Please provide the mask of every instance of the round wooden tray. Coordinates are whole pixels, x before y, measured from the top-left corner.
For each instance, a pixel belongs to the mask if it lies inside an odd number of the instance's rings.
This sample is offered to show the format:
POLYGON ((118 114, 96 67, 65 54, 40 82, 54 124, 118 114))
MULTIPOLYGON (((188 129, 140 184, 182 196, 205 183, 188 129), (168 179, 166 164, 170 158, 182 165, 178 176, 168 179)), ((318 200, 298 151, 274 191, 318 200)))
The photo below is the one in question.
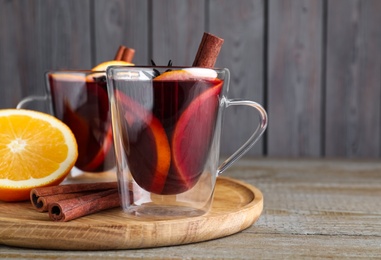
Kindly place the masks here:
POLYGON ((30 202, 16 203, 10 203, 0 202, 0 244, 29 248, 68 250, 99 250, 143 248, 176 245, 185 244, 213 239, 233 234, 249 227, 258 219, 263 209, 263 196, 260 190, 248 184, 227 177, 218 177, 212 209, 208 214, 200 217, 158 221, 144 221, 127 218, 119 208, 109 210, 87 216, 68 222, 52 222, 48 217, 47 213, 40 213, 34 210, 30 202))

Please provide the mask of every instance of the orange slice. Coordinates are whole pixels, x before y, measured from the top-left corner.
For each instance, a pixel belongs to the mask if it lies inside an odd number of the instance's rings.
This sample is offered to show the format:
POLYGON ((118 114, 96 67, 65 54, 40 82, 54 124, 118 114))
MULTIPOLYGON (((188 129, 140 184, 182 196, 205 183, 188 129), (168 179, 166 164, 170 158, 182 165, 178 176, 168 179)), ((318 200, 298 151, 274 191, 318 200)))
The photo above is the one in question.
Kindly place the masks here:
POLYGON ((185 68, 181 70, 177 70, 167 71, 158 76, 153 79, 156 80, 172 80, 170 81, 176 80, 180 80, 201 79, 214 79, 217 77, 217 73, 214 70, 205 68, 196 68, 190 67, 192 68, 185 68))
POLYGON ((109 61, 106 61, 99 64, 92 68, 92 72, 93 71, 98 73, 93 73, 88 75, 87 78, 87 80, 91 82, 92 81, 96 78, 98 77, 105 76, 105 72, 109 66, 134 66, 134 64, 129 62, 117 60, 113 60, 109 61))
POLYGON ((169 71, 165 72, 154 78, 154 80, 162 80, 160 81, 167 80, 172 80, 170 81, 177 80, 187 80, 194 77, 191 73, 184 70, 172 70, 174 71, 169 71))
POLYGON ((92 67, 92 71, 104 71, 110 66, 134 66, 134 64, 129 62, 116 60, 112 60, 110 61, 106 61, 99 64, 93 68, 92 67))
POLYGON ((91 161, 86 165, 82 167, 82 170, 85 171, 90 172, 95 171, 99 168, 103 169, 105 167, 101 167, 105 160, 108 154, 112 151, 113 143, 112 129, 111 125, 110 125, 107 131, 106 135, 104 139, 103 144, 91 161))
POLYGON ((123 104, 120 112, 121 118, 121 131, 123 131, 123 143, 125 148, 129 155, 127 159, 130 170, 136 182, 143 188, 148 191, 159 194, 161 193, 165 185, 171 161, 170 148, 169 142, 165 131, 160 121, 149 111, 126 95, 120 92, 116 92, 116 99, 123 104))
POLYGON ((69 128, 59 120, 52 116, 44 113, 28 110, 8 109, 0 110, 0 200, 7 201, 21 201, 29 199, 30 190, 36 187, 57 185, 64 180, 72 168, 78 156, 76 139, 69 128))
POLYGON ((78 106, 73 106, 65 99, 63 102, 63 112, 62 121, 68 125, 76 138, 78 146, 78 158, 75 165, 78 168, 83 171, 90 172, 100 172, 105 171, 114 166, 114 154, 112 150, 113 145, 112 140, 112 133, 111 124, 109 116, 109 105, 107 91, 103 88, 105 88, 106 83, 88 83, 82 87, 82 94, 86 94, 86 102, 84 102, 78 106))
POLYGON ((219 95, 223 84, 221 80, 215 79, 209 83, 213 85, 193 100, 180 117, 176 125, 172 138, 172 163, 177 176, 178 183, 177 192, 185 191, 193 187, 198 180, 204 169, 204 166, 209 154, 211 142, 213 141, 214 132, 216 119, 218 111, 219 99, 219 95))

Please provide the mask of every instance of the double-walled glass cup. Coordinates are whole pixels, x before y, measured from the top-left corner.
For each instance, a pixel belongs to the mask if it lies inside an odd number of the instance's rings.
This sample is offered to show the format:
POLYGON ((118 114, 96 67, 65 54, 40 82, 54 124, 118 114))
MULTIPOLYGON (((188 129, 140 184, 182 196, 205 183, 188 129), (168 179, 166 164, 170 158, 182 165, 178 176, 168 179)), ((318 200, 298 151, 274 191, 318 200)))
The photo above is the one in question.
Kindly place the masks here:
POLYGON ((72 173, 72 177, 82 173, 97 173, 111 171, 115 171, 115 158, 114 153, 110 109, 106 83, 106 71, 100 71, 96 72, 83 70, 77 71, 71 70, 69 71, 50 71, 45 74, 46 95, 42 96, 31 96, 24 99, 18 104, 17 108, 26 108, 33 107, 34 103, 45 103, 45 106, 49 108, 49 112, 69 126, 75 137, 78 145, 78 158, 72 173))
POLYGON ((267 127, 267 115, 262 106, 255 102, 247 100, 232 100, 227 97, 229 84, 229 70, 223 69, 164 67, 108 67, 107 72, 107 83, 111 109, 117 172, 121 198, 121 204, 124 211, 131 215, 152 219, 165 219, 182 217, 199 216, 208 212, 211 206, 217 177, 252 147, 261 136, 267 127), (254 109, 253 117, 245 120, 258 120, 258 126, 248 140, 237 151, 221 164, 219 164, 221 127, 224 110, 231 106, 248 106, 254 109))

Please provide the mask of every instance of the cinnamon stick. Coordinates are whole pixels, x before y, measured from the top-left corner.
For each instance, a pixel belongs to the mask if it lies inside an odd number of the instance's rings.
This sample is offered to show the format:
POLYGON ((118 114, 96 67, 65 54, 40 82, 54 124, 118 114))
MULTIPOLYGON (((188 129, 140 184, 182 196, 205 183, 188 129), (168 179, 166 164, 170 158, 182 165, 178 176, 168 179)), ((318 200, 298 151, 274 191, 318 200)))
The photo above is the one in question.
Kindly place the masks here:
POLYGON ((213 68, 214 66, 224 41, 223 39, 209 33, 205 32, 200 43, 195 59, 192 66, 196 67, 213 68))
POLYGON ((122 60, 128 62, 132 63, 133 58, 135 53, 135 50, 131 48, 126 47, 123 52, 122 56, 122 60))
POLYGON ((32 201, 32 204, 37 211, 42 212, 47 212, 48 210, 49 204, 59 201, 78 197, 88 195, 92 193, 91 191, 86 191, 88 192, 79 192, 63 194, 52 195, 40 197, 34 197, 32 201))
POLYGON ((115 55, 114 60, 130 62, 131 64, 134 57, 135 51, 135 49, 126 47, 127 46, 120 45, 115 55))
POLYGON ((49 204, 49 218, 54 221, 59 221, 64 222, 72 220, 76 218, 91 214, 98 212, 102 210, 114 208, 120 206, 119 194, 117 189, 112 189, 94 193, 87 195, 74 198, 70 199, 63 200, 49 204))
POLYGON ((120 45, 115 55, 114 60, 122 60, 123 53, 126 47, 122 45, 120 45))
POLYGON ((72 184, 44 187, 36 188, 31 190, 30 197, 31 202, 35 209, 41 212, 47 211, 49 203, 56 201, 67 199, 75 197, 87 195, 92 192, 96 191, 100 191, 113 189, 117 189, 117 182, 100 182, 96 183, 86 183, 72 184))

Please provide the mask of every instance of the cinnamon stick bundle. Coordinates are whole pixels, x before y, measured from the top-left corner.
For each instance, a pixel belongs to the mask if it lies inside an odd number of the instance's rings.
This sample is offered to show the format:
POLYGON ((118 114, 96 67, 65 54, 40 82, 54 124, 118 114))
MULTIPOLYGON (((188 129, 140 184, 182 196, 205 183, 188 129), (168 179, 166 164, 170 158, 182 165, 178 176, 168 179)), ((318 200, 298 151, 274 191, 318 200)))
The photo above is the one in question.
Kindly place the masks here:
POLYGON ((100 182, 98 183, 87 183, 71 184, 55 186, 45 187, 36 188, 31 190, 30 197, 31 202, 34 207, 37 211, 43 212, 48 211, 48 205, 53 202, 72 198, 87 195, 94 192, 98 191, 102 191, 112 189, 117 189, 117 182, 100 182))
MULTIPOLYGON (((120 200, 117 182, 100 182, 96 183, 87 183, 71 184, 36 188, 31 191, 30 195, 31 203, 37 211, 44 212, 48 210, 49 218, 54 221, 68 221, 104 210, 114 208, 120 206, 120 200)), ((129 187, 130 202, 133 203, 133 196, 140 196, 133 193, 133 187, 132 183, 128 183, 129 187)))

